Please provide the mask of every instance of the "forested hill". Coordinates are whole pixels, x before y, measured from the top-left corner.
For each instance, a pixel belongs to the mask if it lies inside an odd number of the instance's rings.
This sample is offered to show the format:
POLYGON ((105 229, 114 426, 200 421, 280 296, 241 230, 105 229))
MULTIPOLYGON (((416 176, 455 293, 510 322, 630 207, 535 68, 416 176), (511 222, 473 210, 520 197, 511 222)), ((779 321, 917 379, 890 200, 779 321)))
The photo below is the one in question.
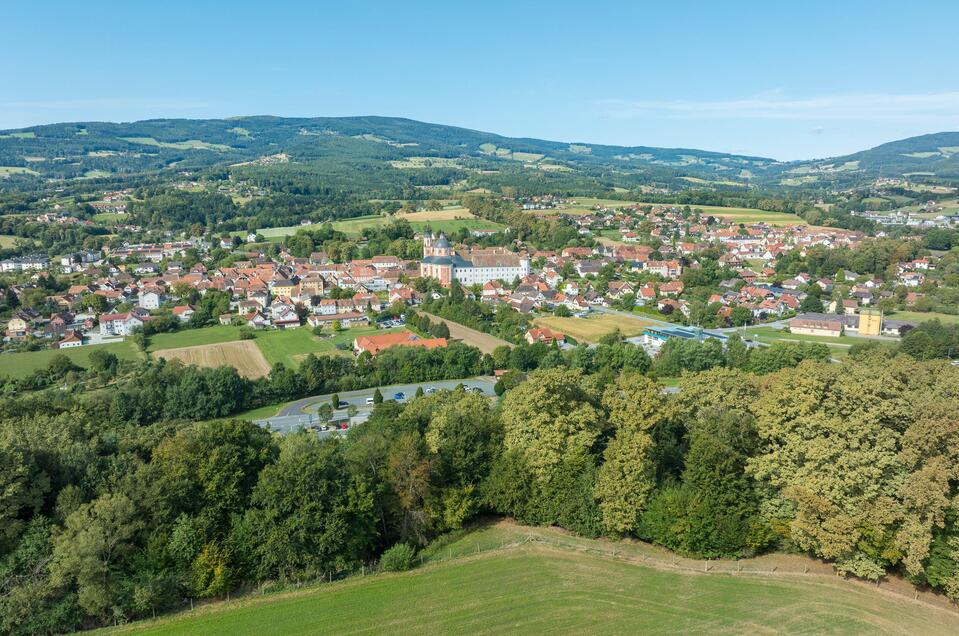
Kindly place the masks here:
POLYGON ((886 143, 871 149, 840 157, 814 161, 797 162, 779 167, 786 182, 791 179, 798 183, 831 182, 838 184, 854 184, 865 178, 886 177, 904 177, 908 178, 931 177, 954 182, 959 180, 959 132, 941 132, 886 143))
POLYGON ((306 165, 323 172, 337 173, 360 169, 407 175, 426 170, 447 170, 451 181, 476 171, 524 174, 543 180, 567 181, 581 179, 608 187, 653 184, 681 187, 730 188, 757 184, 787 188, 851 183, 881 175, 892 176, 915 173, 929 177, 959 178, 959 133, 941 133, 895 142, 846 157, 819 161, 781 163, 771 159, 690 149, 615 146, 508 137, 468 129, 390 117, 290 118, 262 116, 210 120, 160 119, 129 123, 86 122, 53 124, 0 132, 0 184, 55 179, 103 178, 155 172, 168 169, 180 170, 251 163, 259 165, 306 165))

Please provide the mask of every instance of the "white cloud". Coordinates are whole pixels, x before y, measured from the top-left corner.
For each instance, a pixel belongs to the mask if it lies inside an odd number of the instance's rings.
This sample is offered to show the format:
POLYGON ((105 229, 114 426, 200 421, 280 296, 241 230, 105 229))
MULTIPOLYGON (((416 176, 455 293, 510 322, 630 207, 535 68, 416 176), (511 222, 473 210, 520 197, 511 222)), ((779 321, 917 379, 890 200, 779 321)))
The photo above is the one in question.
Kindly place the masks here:
POLYGON ((722 100, 640 100, 608 99, 596 103, 608 117, 627 119, 640 117, 659 116, 676 119, 751 119, 809 121, 888 121, 911 122, 953 120, 959 108, 959 91, 918 94, 863 93, 859 94, 832 95, 804 98, 791 98, 776 91, 740 99, 722 100))

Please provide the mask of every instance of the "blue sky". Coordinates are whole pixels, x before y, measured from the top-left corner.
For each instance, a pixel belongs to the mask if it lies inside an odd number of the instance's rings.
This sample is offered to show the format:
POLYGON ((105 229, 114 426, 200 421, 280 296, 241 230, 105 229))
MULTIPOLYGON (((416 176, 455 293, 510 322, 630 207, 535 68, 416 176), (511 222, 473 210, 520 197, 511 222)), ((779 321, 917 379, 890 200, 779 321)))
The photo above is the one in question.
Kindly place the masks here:
POLYGON ((954 0, 906 2, 861 1, 665 2, 498 2, 314 2, 283 0, 260 2, 46 0, 42 2, 9 2, 0 13, 0 129, 61 121, 98 120, 123 121, 155 117, 216 117, 253 114, 295 116, 394 115, 518 136, 597 143, 700 148, 789 159, 821 157, 850 152, 916 134, 959 129, 959 3, 954 0))

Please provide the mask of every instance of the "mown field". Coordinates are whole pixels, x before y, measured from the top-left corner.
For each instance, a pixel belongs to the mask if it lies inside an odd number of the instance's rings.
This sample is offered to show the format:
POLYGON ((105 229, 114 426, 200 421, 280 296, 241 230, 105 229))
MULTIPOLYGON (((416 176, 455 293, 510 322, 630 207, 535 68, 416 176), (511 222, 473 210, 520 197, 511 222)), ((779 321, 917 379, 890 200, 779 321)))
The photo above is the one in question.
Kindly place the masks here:
POLYGON ((643 330, 654 323, 640 318, 630 318, 625 316, 608 314, 597 314, 586 318, 549 316, 535 319, 534 324, 571 336, 580 342, 596 343, 602 336, 614 331, 618 328, 625 336, 629 337, 642 334, 643 330))
POLYGON ((406 573, 372 575, 275 595, 253 595, 164 619, 104 631, 116 633, 215 635, 387 633, 402 634, 633 634, 716 633, 893 634, 953 634, 959 632, 959 616, 953 611, 912 601, 913 597, 877 591, 872 587, 846 582, 829 573, 804 576, 769 572, 758 574, 713 573, 646 566, 632 544, 620 544, 618 555, 610 551, 618 544, 563 536, 559 531, 520 528, 483 530, 425 551, 425 565, 406 573), (526 530, 538 539, 531 543, 523 541, 526 530))
POLYGON ((56 355, 61 354, 65 355, 79 366, 86 368, 89 364, 89 357, 92 352, 98 350, 104 350, 112 353, 122 360, 134 360, 140 356, 131 341, 120 342, 101 345, 90 345, 59 350, 48 349, 29 352, 0 354, 0 376, 22 378, 39 369, 45 368, 56 355))

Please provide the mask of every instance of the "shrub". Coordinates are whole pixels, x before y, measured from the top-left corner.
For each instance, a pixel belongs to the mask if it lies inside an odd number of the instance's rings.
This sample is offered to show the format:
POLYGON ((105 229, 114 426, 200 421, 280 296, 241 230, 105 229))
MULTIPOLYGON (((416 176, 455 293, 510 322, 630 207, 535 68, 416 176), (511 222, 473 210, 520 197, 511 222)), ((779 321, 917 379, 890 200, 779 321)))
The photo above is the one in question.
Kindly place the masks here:
POLYGON ((413 548, 404 543, 398 543, 385 551, 381 557, 380 562, 380 566, 384 571, 393 572, 407 571, 413 567, 415 552, 413 548))
POLYGON ((253 329, 249 327, 242 327, 239 332, 239 338, 242 340, 251 340, 256 338, 255 333, 253 329))

